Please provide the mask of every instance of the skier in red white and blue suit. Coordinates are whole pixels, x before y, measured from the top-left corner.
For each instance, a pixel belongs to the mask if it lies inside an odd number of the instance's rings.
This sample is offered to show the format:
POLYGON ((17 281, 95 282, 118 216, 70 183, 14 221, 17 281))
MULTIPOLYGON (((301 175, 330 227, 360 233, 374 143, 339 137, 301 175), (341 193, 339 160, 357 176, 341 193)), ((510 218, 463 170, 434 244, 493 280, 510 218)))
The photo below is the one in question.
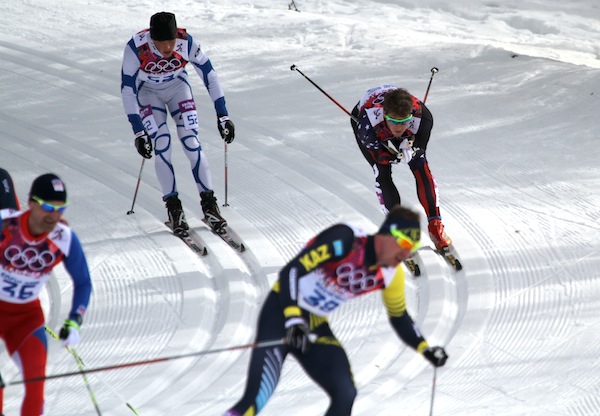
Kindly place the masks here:
MULTIPOLYGON (((73 282, 72 307, 59 333, 63 346, 74 346, 79 340, 79 330, 91 296, 92 284, 86 259, 78 237, 61 218, 68 204, 65 184, 54 173, 38 176, 32 183, 28 202, 29 210, 9 213, 2 211, 0 236, 0 338, 4 341, 8 353, 19 368, 25 380, 44 377, 47 357, 47 342, 45 332, 45 319, 39 296, 54 267, 62 262, 73 282)), ((44 381, 25 383, 25 395, 21 409, 21 416, 38 416, 43 413, 44 395, 44 381)), ((3 407, 3 389, 0 388, 0 415, 3 407)), ((17 200, 8 198, 2 203, 14 204, 17 200)))
POLYGON ((264 302, 258 320, 256 343, 286 338, 286 343, 280 346, 255 348, 251 355, 245 392, 240 400, 226 412, 225 416, 253 416, 259 413, 273 394, 278 383, 286 356, 291 353, 307 373, 331 398, 325 416, 349 416, 357 393, 347 354, 329 326, 328 315, 346 302, 373 291, 381 290, 383 301, 391 325, 402 341, 424 356, 432 365, 439 367, 445 364, 448 356, 442 347, 429 345, 406 310, 403 268, 397 266, 418 248, 420 236, 419 214, 398 205, 391 210, 377 233, 372 236, 349 224, 337 224, 323 231, 311 240, 279 273, 279 278, 264 302))
POLYGON ((383 85, 368 90, 353 109, 351 123, 359 148, 373 170, 376 184, 376 191, 382 211, 386 213, 391 207, 401 203, 401 198, 392 178, 392 165, 398 163, 408 165, 415 179, 418 198, 427 216, 429 234, 437 249, 442 249, 451 245, 452 241, 445 232, 439 207, 436 181, 432 175, 426 155, 426 151, 433 126, 433 116, 425 104, 405 90, 394 85, 383 85), (397 154, 390 144, 398 150, 397 154))

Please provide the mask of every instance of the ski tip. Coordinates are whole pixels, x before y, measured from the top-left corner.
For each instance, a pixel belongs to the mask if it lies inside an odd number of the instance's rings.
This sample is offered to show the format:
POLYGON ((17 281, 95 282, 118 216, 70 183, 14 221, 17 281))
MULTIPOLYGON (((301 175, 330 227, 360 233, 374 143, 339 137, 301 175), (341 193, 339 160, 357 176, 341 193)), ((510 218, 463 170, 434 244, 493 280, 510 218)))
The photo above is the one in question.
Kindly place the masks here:
POLYGON ((244 252, 246 249, 245 245, 244 244, 240 244, 240 252, 244 252))
POLYGON ((201 255, 204 256, 208 255, 208 251, 206 247, 204 247, 202 251, 201 255))

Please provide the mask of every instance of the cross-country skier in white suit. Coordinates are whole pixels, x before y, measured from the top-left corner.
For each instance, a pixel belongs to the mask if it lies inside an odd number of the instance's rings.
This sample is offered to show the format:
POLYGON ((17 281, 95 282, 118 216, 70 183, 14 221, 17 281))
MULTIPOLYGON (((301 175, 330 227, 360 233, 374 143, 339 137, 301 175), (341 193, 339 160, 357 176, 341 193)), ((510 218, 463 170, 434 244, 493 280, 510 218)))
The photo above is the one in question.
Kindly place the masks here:
POLYGON ((203 81, 213 102, 218 120, 217 124, 221 136, 227 144, 234 140, 234 125, 229 118, 223 90, 210 61, 196 40, 183 29, 177 27, 174 13, 162 12, 153 15, 150 20, 150 27, 135 34, 127 44, 123 54, 121 92, 124 108, 135 135, 135 145, 140 155, 148 159, 156 155, 155 168, 173 229, 177 234, 189 229, 178 194, 173 166, 171 162, 171 136, 167 127, 167 110, 177 125, 177 134, 191 165, 191 169, 201 197, 201 206, 207 223, 215 230, 225 226, 226 222, 221 215, 214 195, 208 162, 202 150, 198 135, 198 116, 185 65, 190 62, 203 81))

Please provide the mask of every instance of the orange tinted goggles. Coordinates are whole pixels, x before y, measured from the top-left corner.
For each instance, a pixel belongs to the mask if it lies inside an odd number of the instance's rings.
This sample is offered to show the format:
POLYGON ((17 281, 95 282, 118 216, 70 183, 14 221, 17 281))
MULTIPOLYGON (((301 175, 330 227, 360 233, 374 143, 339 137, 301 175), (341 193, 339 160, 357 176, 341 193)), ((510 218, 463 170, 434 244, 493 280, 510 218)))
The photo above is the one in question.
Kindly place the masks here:
POLYGON ((410 249, 410 252, 413 253, 418 250, 421 245, 419 241, 414 240, 399 230, 395 228, 390 229, 391 234, 395 237, 398 245, 402 248, 406 249, 410 249))

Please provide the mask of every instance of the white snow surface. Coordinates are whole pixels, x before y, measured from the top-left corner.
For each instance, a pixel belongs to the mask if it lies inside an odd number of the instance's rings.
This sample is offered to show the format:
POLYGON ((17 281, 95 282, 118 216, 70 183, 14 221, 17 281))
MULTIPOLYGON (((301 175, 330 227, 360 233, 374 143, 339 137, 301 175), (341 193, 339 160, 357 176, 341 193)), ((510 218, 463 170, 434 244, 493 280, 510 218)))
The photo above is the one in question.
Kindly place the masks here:
MULTIPOLYGON (((356 146, 347 115, 296 71, 289 70, 293 64, 349 110, 367 89, 387 82, 403 86, 422 99, 434 67, 438 68, 426 101, 436 120, 427 155, 439 187, 443 220, 462 258, 464 272, 455 273, 433 253, 424 252, 424 276, 406 279, 409 310, 431 343, 444 345, 451 358, 437 374, 433 415, 526 415, 567 416, 600 415, 600 238, 600 183, 598 125, 600 86, 600 4, 595 0, 420 1, 390 0, 294 0, 299 12, 288 9, 288 2, 230 0, 208 1, 8 0, 0 4, 0 165, 12 173, 23 205, 33 178, 50 170, 65 179, 72 203, 65 217, 83 241, 95 287, 77 350, 87 369, 251 343, 259 307, 282 266, 313 234, 338 221, 353 221, 372 231, 381 220, 371 171, 356 146), (174 11, 179 23, 203 44, 219 75, 237 134, 228 151, 228 204, 221 211, 249 249, 239 255, 202 225, 199 198, 179 142, 173 145, 179 192, 195 238, 209 246, 209 255, 201 259, 165 229, 166 212, 151 161, 145 164, 133 215, 129 215, 141 161, 119 97, 122 48, 134 33, 146 27, 153 12, 174 11)), ((132 415, 128 402, 142 415, 219 415, 240 398, 245 382, 249 350, 212 354, 92 374, 88 376, 103 415, 132 415)), ((347 349, 359 391, 353 415, 429 415, 433 371, 423 358, 404 346, 389 326, 378 293, 349 303, 332 317, 332 327, 347 349)), ((275 394, 261 415, 322 415, 328 404, 325 395, 290 358, 275 394)), ((189 68, 200 117, 202 144, 211 165, 215 191, 221 204, 225 201, 224 146, 217 132, 215 112, 199 77, 189 68)), ((46 415, 95 415, 95 410, 80 376, 47 381, 46 415)), ((70 279, 59 267, 42 296, 49 326, 59 328, 71 304, 70 279)), ((55 340, 49 340, 48 375, 78 370, 75 361, 55 340)), ((410 169, 396 165, 394 175, 404 203, 421 211, 410 169)), ((5 389, 5 415, 17 415, 23 390, 16 384, 5 389)), ((2 349, 0 370, 6 383, 21 379, 15 366, 2 349)))

